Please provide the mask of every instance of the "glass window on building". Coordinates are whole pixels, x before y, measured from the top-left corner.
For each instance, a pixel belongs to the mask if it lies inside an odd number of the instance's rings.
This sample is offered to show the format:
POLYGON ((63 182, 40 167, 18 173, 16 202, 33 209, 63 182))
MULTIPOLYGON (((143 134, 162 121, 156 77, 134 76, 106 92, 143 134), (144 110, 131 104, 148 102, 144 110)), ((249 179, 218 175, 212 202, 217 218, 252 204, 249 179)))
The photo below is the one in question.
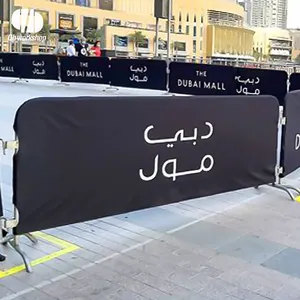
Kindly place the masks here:
POLYGON ((196 40, 194 40, 193 43, 193 51, 195 54, 196 50, 196 40))
POLYGON ((167 50, 167 41, 163 40, 159 40, 158 47, 159 50, 167 50))
POLYGON ((36 12, 40 13, 43 19, 44 24, 49 25, 49 13, 48 11, 36 10, 36 12))
POLYGON ((149 39, 145 38, 142 42, 138 43, 138 48, 145 49, 149 49, 149 39))
POLYGON ((179 25, 178 28, 179 33, 182 33, 182 25, 179 25))
POLYGON ((128 37, 124 36, 119 36, 115 35, 114 38, 114 45, 118 47, 128 47, 128 37))
POLYGON ((204 50, 203 49, 203 43, 204 42, 200 41, 200 51, 204 50))
POLYGON ((204 21, 202 14, 200 20, 201 18, 201 24, 205 23, 204 22, 204 21))
POLYGON ((196 37, 197 33, 197 29, 195 25, 193 28, 193 36, 196 37))
POLYGON ((203 37, 203 27, 200 27, 200 37, 203 37))
POLYGON ((89 7, 90 5, 90 0, 76 0, 76 5, 80 6, 84 6, 89 7))
POLYGON ((184 42, 175 42, 174 45, 175 43, 174 47, 176 51, 186 51, 186 43, 184 42))
POLYGON ((187 14, 186 22, 189 22, 189 14, 187 14))
POLYGON ((66 3, 66 0, 50 0, 50 2, 64 3, 66 3))
POLYGON ((88 42, 94 42, 92 41, 96 38, 92 36, 91 37, 93 30, 99 29, 98 28, 98 22, 97 18, 87 17, 83 17, 83 34, 85 38, 86 38, 88 42))
POLYGON ((104 10, 108 10, 112 11, 113 9, 113 0, 99 0, 99 8, 104 10))
POLYGON ((74 29, 74 15, 66 14, 58 14, 58 28, 61 29, 65 29, 69 30, 74 29))
POLYGON ((197 21, 196 15, 194 15, 194 23, 198 22, 197 21))
POLYGON ((182 16, 180 11, 179 13, 179 22, 183 21, 182 20, 182 16))

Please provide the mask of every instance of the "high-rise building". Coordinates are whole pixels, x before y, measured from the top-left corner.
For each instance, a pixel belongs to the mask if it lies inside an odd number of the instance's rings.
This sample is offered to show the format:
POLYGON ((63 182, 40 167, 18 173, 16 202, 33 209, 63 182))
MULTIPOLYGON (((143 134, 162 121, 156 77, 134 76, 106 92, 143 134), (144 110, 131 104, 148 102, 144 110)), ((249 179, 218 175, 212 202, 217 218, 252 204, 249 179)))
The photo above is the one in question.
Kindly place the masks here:
POLYGON ((251 2, 251 20, 250 25, 256 27, 273 27, 285 29, 287 28, 287 9, 288 5, 287 4, 288 0, 244 0, 251 2))
POLYGON ((288 28, 287 27, 287 14, 288 4, 288 0, 272 0, 272 16, 271 27, 276 27, 284 29, 288 28))
POLYGON ((272 0, 252 0, 252 9, 251 13, 252 13, 251 21, 250 25, 256 27, 270 27, 271 25, 272 11, 272 0))
POLYGON ((237 0, 240 5, 244 8, 245 12, 245 22, 247 25, 251 25, 252 23, 252 0, 237 0))

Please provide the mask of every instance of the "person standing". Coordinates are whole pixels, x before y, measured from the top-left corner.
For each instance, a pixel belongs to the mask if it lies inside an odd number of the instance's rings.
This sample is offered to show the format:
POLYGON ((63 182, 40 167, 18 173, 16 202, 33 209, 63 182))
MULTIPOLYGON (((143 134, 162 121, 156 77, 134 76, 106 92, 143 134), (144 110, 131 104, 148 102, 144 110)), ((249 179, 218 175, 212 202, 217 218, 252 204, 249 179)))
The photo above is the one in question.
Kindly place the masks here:
POLYGON ((100 57, 101 55, 100 41, 96 41, 91 49, 91 51, 93 55, 93 56, 100 57))
POLYGON ((76 51, 75 48, 74 43, 73 41, 69 41, 69 46, 67 48, 67 56, 74 56, 76 55, 76 51))

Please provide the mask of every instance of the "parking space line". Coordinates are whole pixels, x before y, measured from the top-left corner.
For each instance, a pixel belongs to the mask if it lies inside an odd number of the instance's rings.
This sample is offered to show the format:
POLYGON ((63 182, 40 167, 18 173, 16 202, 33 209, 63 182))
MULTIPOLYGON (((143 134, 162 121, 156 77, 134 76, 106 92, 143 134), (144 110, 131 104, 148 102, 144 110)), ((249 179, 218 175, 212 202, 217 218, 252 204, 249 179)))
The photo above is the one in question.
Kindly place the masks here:
MULTIPOLYGON (((42 264, 53 259, 74 251, 80 249, 78 246, 61 239, 57 238, 57 237, 40 232, 35 232, 33 235, 37 238, 39 238, 49 242, 60 247, 62 249, 50 254, 44 256, 35 260, 31 261, 31 266, 35 266, 41 264, 42 264)), ((22 271, 26 269, 24 264, 22 265, 16 266, 4 271, 0 271, 0 279, 9 276, 13 275, 22 271)))

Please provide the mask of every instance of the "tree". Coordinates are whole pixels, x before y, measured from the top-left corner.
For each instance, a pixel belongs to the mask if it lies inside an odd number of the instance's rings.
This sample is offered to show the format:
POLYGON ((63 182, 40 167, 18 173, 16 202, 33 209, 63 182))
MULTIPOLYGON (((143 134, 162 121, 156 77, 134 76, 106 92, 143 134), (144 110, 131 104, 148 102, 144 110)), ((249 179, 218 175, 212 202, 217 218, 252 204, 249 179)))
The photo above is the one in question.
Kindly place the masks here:
POLYGON ((262 57, 261 53, 258 51, 254 49, 253 51, 253 55, 256 61, 259 61, 262 57))
POLYGON ((51 28, 51 25, 47 24, 44 24, 43 28, 42 29, 39 33, 40 36, 45 36, 46 38, 45 44, 46 48, 46 51, 48 51, 48 47, 50 43, 51 45, 51 41, 55 41, 57 39, 57 35, 50 32, 51 28))
MULTIPOLYGON (((80 34, 64 34, 60 36, 60 41, 68 41, 73 38, 80 38, 78 39, 82 38, 80 34)), ((78 31, 78 28, 75 28, 74 31, 78 31)))
POLYGON ((94 43, 97 41, 102 41, 103 35, 103 31, 100 29, 94 29, 90 31, 89 31, 86 37, 87 41, 94 43))
POLYGON ((146 38, 146 36, 140 31, 135 31, 135 32, 129 35, 129 37, 133 43, 134 47, 134 51, 137 56, 138 53, 138 49, 139 45, 143 43, 146 38))

